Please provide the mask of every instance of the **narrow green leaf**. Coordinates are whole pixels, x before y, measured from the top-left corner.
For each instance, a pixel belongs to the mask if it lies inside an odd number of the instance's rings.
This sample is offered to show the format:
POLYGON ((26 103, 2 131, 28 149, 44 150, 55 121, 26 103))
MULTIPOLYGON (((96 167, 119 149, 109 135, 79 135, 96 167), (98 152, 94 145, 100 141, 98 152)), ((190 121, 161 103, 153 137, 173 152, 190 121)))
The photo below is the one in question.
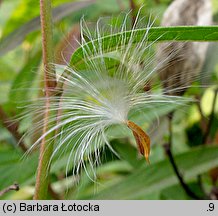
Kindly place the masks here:
MULTIPOLYGON (((167 159, 160 162, 154 164, 148 165, 141 167, 132 174, 127 177, 126 179, 107 188, 98 193, 91 197, 84 197, 89 199, 141 199, 153 193, 160 191, 165 188, 177 184, 178 180, 175 175, 173 171, 172 166, 167 159), (116 191, 116 193, 113 192, 116 191)), ((186 181, 196 177, 198 175, 205 172, 214 167, 218 166, 218 147, 216 146, 204 147, 206 146, 201 146, 200 148, 196 148, 184 153, 175 156, 175 158, 181 173, 182 173, 186 181)))
MULTIPOLYGON (((153 27, 149 29, 148 40, 149 41, 195 41, 218 41, 218 26, 178 26, 174 27, 153 27)), ((99 40, 101 43, 102 53, 107 53, 111 52, 115 50, 120 46, 126 44, 131 41, 131 43, 137 43, 141 41, 148 30, 148 29, 140 29, 128 31, 106 36, 87 43, 84 45, 89 51, 91 53, 95 54, 95 47, 99 47, 99 40), (134 33, 134 37, 132 39, 131 37, 134 33), (122 40, 119 39, 122 38, 122 40)), ((70 64, 75 67, 80 66, 84 61, 85 55, 84 57, 83 47, 80 47, 73 53, 70 64)), ((93 56, 90 53, 90 58, 93 56)))

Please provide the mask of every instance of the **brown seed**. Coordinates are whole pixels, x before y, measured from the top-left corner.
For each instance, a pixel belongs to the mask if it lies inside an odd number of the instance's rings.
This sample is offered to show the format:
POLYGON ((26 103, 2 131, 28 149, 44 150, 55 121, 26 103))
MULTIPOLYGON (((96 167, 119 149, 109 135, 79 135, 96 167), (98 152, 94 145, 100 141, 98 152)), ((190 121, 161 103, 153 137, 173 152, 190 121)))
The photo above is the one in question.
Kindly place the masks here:
POLYGON ((144 156, 147 162, 150 163, 149 161, 150 149, 150 137, 144 132, 142 128, 137 125, 133 122, 131 121, 127 121, 126 123, 128 127, 132 130, 134 136, 140 153, 144 156))

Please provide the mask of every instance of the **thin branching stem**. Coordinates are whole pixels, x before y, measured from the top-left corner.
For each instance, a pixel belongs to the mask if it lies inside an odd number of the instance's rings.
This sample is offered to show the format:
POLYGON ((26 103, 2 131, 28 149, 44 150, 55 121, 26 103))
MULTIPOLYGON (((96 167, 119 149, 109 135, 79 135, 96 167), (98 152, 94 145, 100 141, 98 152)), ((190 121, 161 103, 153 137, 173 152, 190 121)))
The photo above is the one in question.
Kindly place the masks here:
POLYGON ((15 184, 11 185, 8 187, 0 191, 0 197, 7 193, 8 192, 13 190, 18 191, 19 189, 19 185, 17 183, 13 183, 15 184))

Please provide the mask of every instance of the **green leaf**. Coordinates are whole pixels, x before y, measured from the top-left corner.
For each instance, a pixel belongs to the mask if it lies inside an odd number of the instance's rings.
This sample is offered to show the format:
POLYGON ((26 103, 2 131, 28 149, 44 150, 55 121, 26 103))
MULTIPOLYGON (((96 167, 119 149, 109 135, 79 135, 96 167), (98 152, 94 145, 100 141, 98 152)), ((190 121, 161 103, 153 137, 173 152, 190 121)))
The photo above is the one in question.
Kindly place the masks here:
MULTIPOLYGON (((40 17, 38 16, 20 27, 8 35, 9 36, 4 37, 0 43, 0 56, 1 56, 13 49, 20 44, 21 44, 24 39, 26 35, 36 30, 40 29, 40 17)), ((56 22, 69 15, 73 12, 81 9, 90 5, 91 4, 95 2, 95 0, 86 0, 88 1, 78 2, 73 2, 64 4, 57 7, 53 9, 53 21, 56 22)))
MULTIPOLYGON (((115 182, 119 182, 121 180, 125 178, 126 173, 129 173, 132 169, 132 167, 127 163, 128 162, 115 160, 115 161, 108 162, 104 164, 102 164, 97 168, 96 173, 98 179, 98 183, 96 184, 104 185, 104 187, 102 188, 98 188, 98 191, 103 189, 106 185, 109 186, 113 185, 115 182)), ((76 187, 72 192, 68 194, 67 199, 75 199, 80 198, 78 199, 83 199, 83 197, 91 196, 96 189, 96 185, 90 180, 90 177, 94 179, 94 177, 90 167, 88 166, 87 170, 82 172, 79 183, 76 187), (91 175, 87 176, 87 171, 91 175)))
POLYGON ((136 148, 128 143, 126 139, 124 140, 113 140, 111 141, 111 145, 116 152, 117 152, 121 159, 127 161, 131 166, 136 167, 140 165, 141 165, 141 160, 138 160, 138 152, 136 148))
MULTIPOLYGON (((154 164, 148 165, 141 167, 125 179, 113 185, 90 197, 84 197, 87 199, 141 199, 145 198, 153 193, 163 190, 163 189, 174 185, 178 183, 178 181, 174 173, 171 165, 167 159, 162 161, 154 164), (116 193, 113 192, 116 191, 116 193)), ((178 166, 186 181, 190 180, 194 178, 198 175, 205 172, 214 167, 218 166, 218 147, 216 146, 204 147, 206 146, 201 146, 200 148, 196 148, 184 153, 174 156, 178 166)))
MULTIPOLYGON (((179 183, 178 185, 174 185, 170 187, 168 187, 161 191, 160 198, 160 199, 167 200, 190 200, 191 198, 189 197, 179 183)), ((194 194, 198 194, 199 197, 204 197, 204 193, 203 195, 200 187, 199 189, 199 184, 196 183, 198 182, 193 182, 195 183, 188 184, 188 186, 191 190, 192 191, 196 193, 194 194)))
MULTIPOLYGON (((21 107, 25 105, 28 101, 30 98, 27 97, 34 91, 32 90, 31 89, 32 85, 37 76, 37 73, 33 70, 36 68, 38 68, 41 61, 41 50, 34 55, 34 56, 30 58, 26 65, 22 68, 15 78, 12 84, 9 95, 9 99, 11 104, 13 104, 14 107, 18 106, 21 107)), ((17 112, 19 111, 20 113, 22 110, 23 109, 18 109, 17 112)))
POLYGON ((23 154, 19 152, 14 149, 9 149, 5 150, 0 150, 0 171, 1 175, 0 182, 0 190, 1 190, 16 182, 20 185, 24 183, 29 180, 33 180, 34 176, 35 176, 35 172, 37 168, 38 154, 35 154, 27 156, 27 158, 22 158, 23 154))
MULTIPOLYGON (((150 28, 148 34, 148 41, 179 41, 218 41, 218 26, 178 26, 174 27, 154 27, 150 28)), ((144 29, 140 29, 122 32, 100 38, 87 43, 83 46, 88 50, 90 54, 89 58, 93 57, 95 54, 95 47, 99 47, 99 40, 101 43, 102 53, 106 53, 111 52, 115 50, 121 45, 128 44, 131 39, 131 43, 137 43, 141 41, 149 29, 144 29), (91 53, 94 55, 92 57, 91 53)), ((71 60, 70 65, 74 67, 80 67, 84 62, 85 55, 84 57, 83 47, 79 47, 73 54, 71 60)))

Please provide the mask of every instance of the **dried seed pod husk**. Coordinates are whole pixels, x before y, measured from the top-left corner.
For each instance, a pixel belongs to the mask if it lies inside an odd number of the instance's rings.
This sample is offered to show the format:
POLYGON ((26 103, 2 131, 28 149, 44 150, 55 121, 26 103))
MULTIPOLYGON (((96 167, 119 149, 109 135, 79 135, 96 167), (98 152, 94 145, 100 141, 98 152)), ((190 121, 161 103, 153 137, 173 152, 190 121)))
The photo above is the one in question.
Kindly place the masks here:
MULTIPOLYGON (((204 63, 208 46, 208 43, 204 42, 174 42, 170 43, 162 43, 158 45, 157 56, 157 61, 162 63, 158 70, 159 75, 163 85, 165 93, 171 95, 182 95, 195 79, 198 77, 204 63)), ((175 0, 168 8, 164 14, 161 26, 179 26, 190 25, 204 26, 212 24, 212 6, 210 0, 175 0)))

